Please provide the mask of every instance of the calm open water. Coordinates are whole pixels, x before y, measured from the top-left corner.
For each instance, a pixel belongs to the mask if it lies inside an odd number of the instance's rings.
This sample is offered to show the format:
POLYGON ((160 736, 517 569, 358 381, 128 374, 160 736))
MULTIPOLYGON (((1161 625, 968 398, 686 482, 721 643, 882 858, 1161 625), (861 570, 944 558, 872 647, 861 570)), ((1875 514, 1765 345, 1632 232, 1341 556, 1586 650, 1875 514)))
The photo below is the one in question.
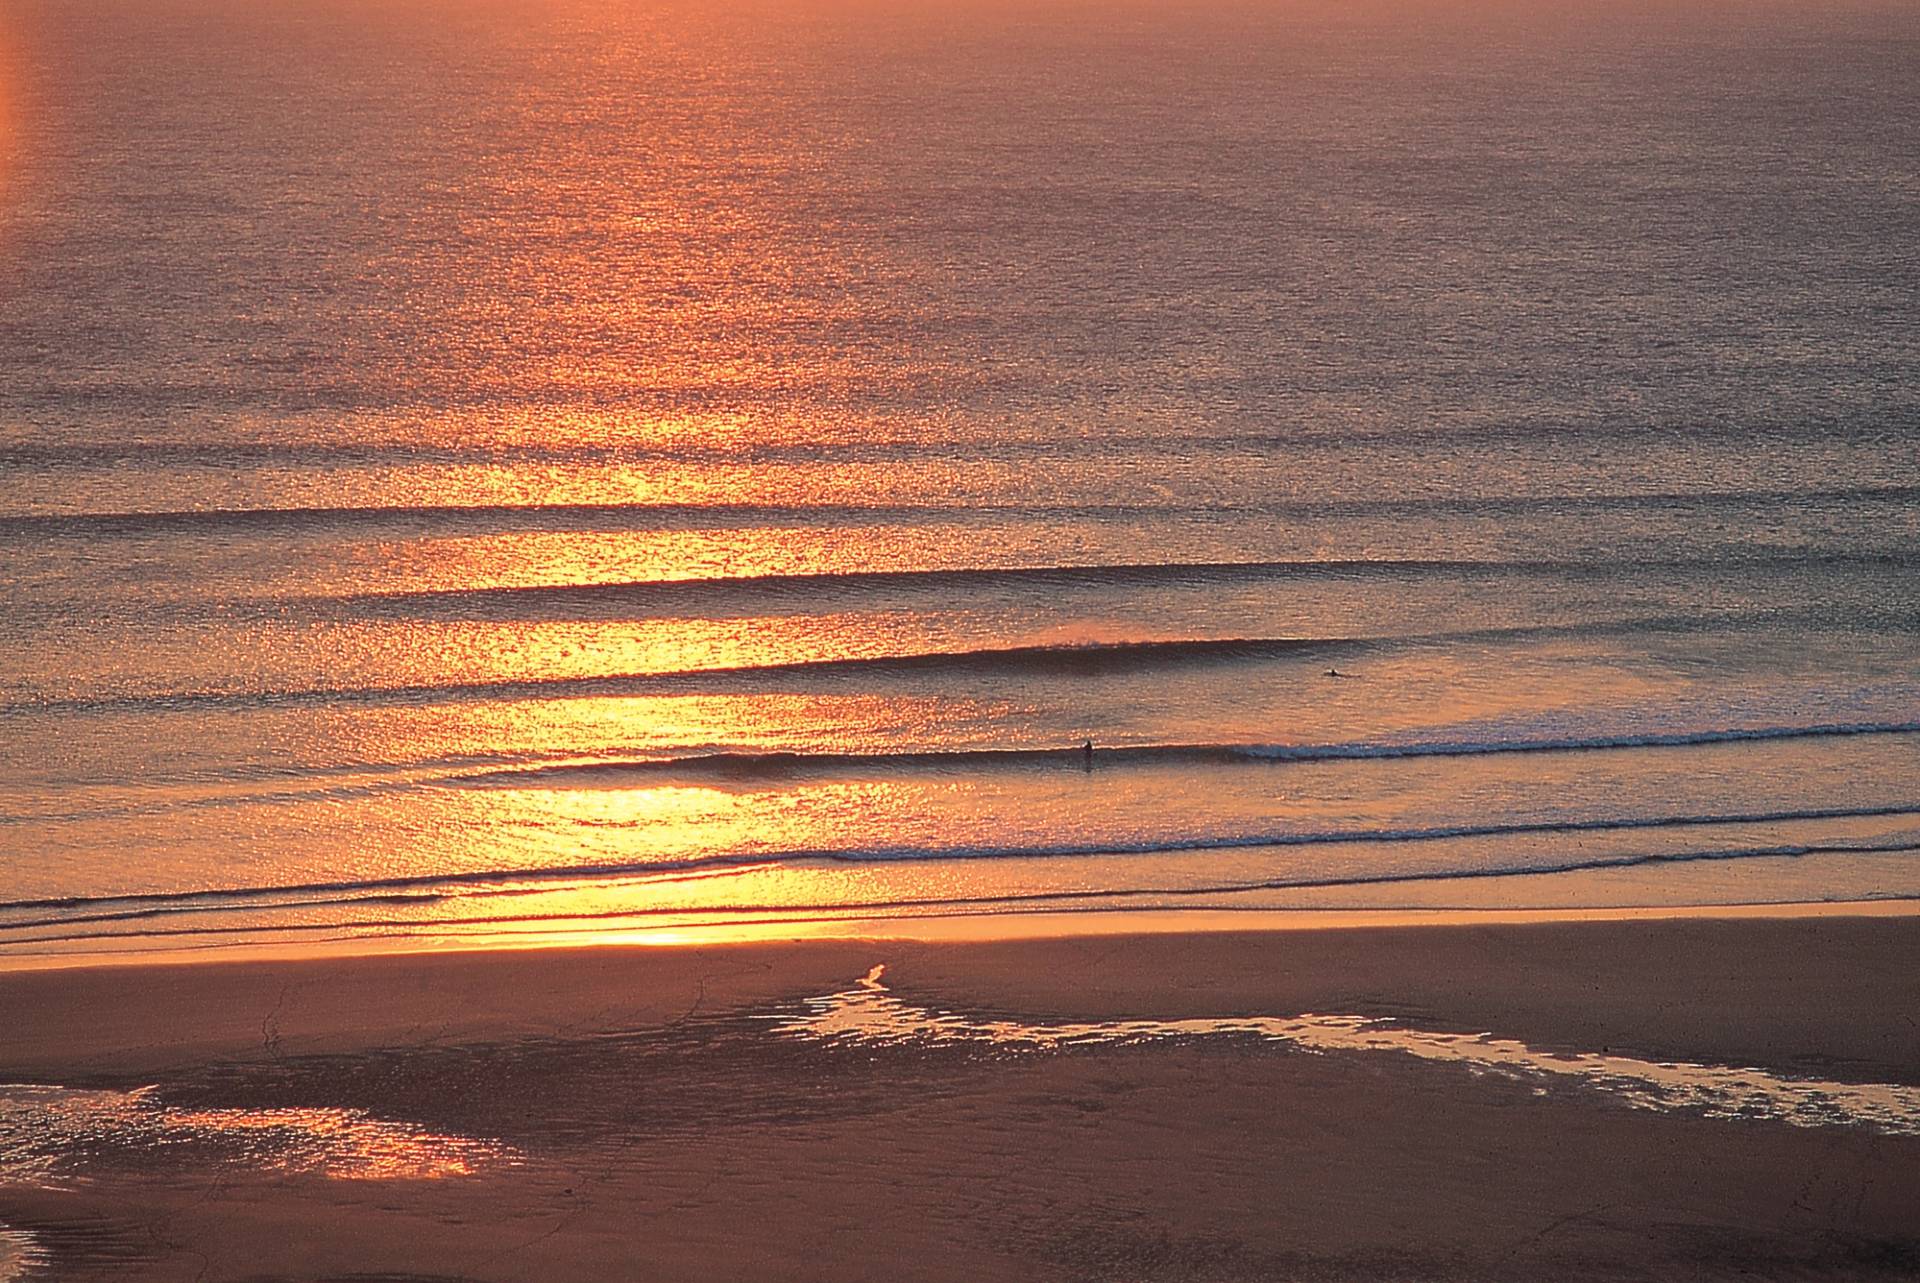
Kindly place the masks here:
POLYGON ((1905 4, 1542 7, 1490 4, 958 4, 20 0, 0 18, 0 953, 198 946, 261 938, 648 926, 747 918, 1083 908, 1671 904, 1920 896, 1920 10, 1905 4))

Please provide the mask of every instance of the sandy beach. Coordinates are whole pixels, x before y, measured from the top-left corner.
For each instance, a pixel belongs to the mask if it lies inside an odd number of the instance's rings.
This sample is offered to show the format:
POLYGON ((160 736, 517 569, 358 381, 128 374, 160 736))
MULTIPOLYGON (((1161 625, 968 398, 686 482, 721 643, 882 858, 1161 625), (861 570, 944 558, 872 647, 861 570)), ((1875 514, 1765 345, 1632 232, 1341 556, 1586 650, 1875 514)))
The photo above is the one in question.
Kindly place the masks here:
POLYGON ((1181 1279, 1900 1278, 1920 1273, 1920 930, 1914 918, 1776 918, 1305 930, 979 942, 843 941, 672 948, 591 948, 22 972, 0 975, 0 1080, 76 1090, 7 1089, 0 1213, 27 1277, 180 1279, 1181 1279))

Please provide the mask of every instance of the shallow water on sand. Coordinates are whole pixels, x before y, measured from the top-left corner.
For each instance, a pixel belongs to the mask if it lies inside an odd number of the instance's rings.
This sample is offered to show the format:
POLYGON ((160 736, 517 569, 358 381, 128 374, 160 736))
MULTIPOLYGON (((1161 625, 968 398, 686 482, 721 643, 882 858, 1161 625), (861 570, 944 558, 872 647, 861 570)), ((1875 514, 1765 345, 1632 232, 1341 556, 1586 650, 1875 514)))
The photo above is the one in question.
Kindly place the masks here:
POLYGON ((889 991, 877 966, 859 984, 807 1000, 688 1016, 667 1026, 586 1036, 410 1046, 202 1066, 142 1087, 0 1087, 1 1262, 24 1277, 120 1278, 146 1267, 259 1278, 262 1252, 280 1252, 272 1277, 332 1277, 379 1268, 396 1277, 604 1278, 638 1253, 672 1277, 753 1275, 744 1253, 827 1250, 851 1226, 866 1254, 964 1244, 988 1275, 1084 1277, 1107 1252, 1142 1253, 1129 1277, 1192 1277, 1154 1226, 1177 1214, 1196 1251, 1276 1251, 1275 1277, 1381 1278, 1379 1260, 1347 1260, 1342 1231, 1325 1240, 1273 1220, 1276 1206, 1336 1182, 1335 1200, 1390 1219, 1437 1197, 1474 1210, 1467 1224, 1498 1223, 1458 1259, 1434 1265, 1424 1238, 1401 1275, 1419 1279, 1512 1277, 1514 1245, 1575 1214, 1614 1181, 1648 1182, 1647 1205, 1540 1248, 1542 1274, 1606 1278, 1626 1237, 1707 1277, 1736 1277, 1764 1252, 1812 1255, 1828 1277, 1873 1277, 1849 1253, 1882 1250, 1897 1272, 1903 1227, 1868 1184, 1907 1163, 1920 1128, 1920 1091, 1907 1085, 1811 1080, 1765 1070, 1535 1047, 1491 1034, 1432 1031, 1415 1023, 1323 1014, 1115 1020, 1020 1019, 921 1006, 889 991), (1541 1176, 1543 1125, 1587 1148, 1565 1183, 1541 1176), (1645 1230, 1645 1216, 1718 1217, 1711 1242, 1645 1230), (1753 1180, 1783 1209, 1779 1227, 1749 1214, 1753 1180), (884 1200, 902 1237, 874 1246, 873 1206, 884 1200), (1812 1187, 1817 1200, 1845 1198, 1851 1220, 1802 1207, 1812 1187), (1189 1109, 1198 1072, 1226 1098, 1189 1109), (1806 1177, 1779 1155, 1800 1156, 1824 1173, 1806 1177))
POLYGON ((774 1026, 780 1033, 805 1038, 875 1045, 980 1044, 1011 1052, 1038 1052, 1216 1037, 1250 1038, 1318 1053, 1388 1053, 1532 1083, 1541 1094, 1561 1083, 1596 1092, 1636 1108, 1701 1114, 1705 1117, 1778 1121, 1799 1127, 1854 1126, 1889 1135, 1920 1135, 1920 1088, 1889 1084, 1847 1083, 1782 1077, 1759 1069, 1644 1060, 1602 1052, 1549 1052, 1487 1033, 1466 1034, 1425 1031, 1392 1021, 1348 1015, 1255 1016, 1051 1023, 969 1017, 914 1005, 890 993, 883 981, 884 966, 876 966, 854 989, 808 1001, 808 1014, 774 1026))
POLYGON ((1545 1050, 1490 1033, 1439 1032, 1388 1019, 1317 1013, 1091 1021, 1030 1021, 946 1012, 907 1001, 887 988, 880 964, 851 988, 779 1009, 700 1018, 687 1028, 463 1047, 394 1048, 362 1056, 311 1057, 270 1065, 216 1067, 181 1080, 129 1089, 0 1083, 0 1186, 58 1189, 97 1180, 235 1176, 368 1182, 511 1179, 513 1170, 577 1145, 614 1154, 633 1136, 664 1138, 717 1121, 777 1125, 884 1106, 841 1083, 849 1051, 915 1064, 927 1052, 972 1050, 1017 1061, 1037 1055, 1121 1053, 1154 1045, 1230 1039, 1251 1047, 1343 1058, 1387 1056, 1517 1083, 1541 1097, 1571 1092, 1654 1112, 1808 1128, 1853 1128, 1891 1136, 1920 1136, 1920 1088, 1885 1083, 1821 1081, 1750 1068, 1640 1059, 1605 1051, 1545 1050), (624 1083, 647 1084, 631 1101, 624 1083), (402 1121, 409 1111, 436 1123, 402 1121), (486 1138, 490 1126, 513 1139, 486 1138))

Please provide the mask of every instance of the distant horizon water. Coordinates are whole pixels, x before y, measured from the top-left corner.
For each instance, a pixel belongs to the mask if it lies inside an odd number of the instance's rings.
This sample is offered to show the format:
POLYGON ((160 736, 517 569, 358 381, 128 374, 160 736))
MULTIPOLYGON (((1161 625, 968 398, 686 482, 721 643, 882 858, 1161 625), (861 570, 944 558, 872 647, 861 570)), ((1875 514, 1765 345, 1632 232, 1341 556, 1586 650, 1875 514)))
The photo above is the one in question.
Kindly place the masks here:
POLYGON ((1556 909, 1920 899, 1920 10, 1910 5, 1535 8, 1504 4, 1147 4, 539 3, 24 2, 0 17, 0 961, 294 941, 408 941, 1045 911, 1556 909))

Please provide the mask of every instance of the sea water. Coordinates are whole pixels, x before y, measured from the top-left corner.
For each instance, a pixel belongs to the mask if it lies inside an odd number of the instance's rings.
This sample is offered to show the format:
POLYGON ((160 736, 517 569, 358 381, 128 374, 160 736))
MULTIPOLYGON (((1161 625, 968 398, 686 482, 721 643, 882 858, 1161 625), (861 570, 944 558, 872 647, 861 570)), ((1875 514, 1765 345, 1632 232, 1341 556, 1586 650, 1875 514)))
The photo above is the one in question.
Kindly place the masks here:
POLYGON ((12 955, 301 939, 1080 909, 1676 905, 1920 895, 1920 110, 1920 16, 1911 6, 1382 4, 728 3, 23 2, 0 20, 0 942, 12 955))

